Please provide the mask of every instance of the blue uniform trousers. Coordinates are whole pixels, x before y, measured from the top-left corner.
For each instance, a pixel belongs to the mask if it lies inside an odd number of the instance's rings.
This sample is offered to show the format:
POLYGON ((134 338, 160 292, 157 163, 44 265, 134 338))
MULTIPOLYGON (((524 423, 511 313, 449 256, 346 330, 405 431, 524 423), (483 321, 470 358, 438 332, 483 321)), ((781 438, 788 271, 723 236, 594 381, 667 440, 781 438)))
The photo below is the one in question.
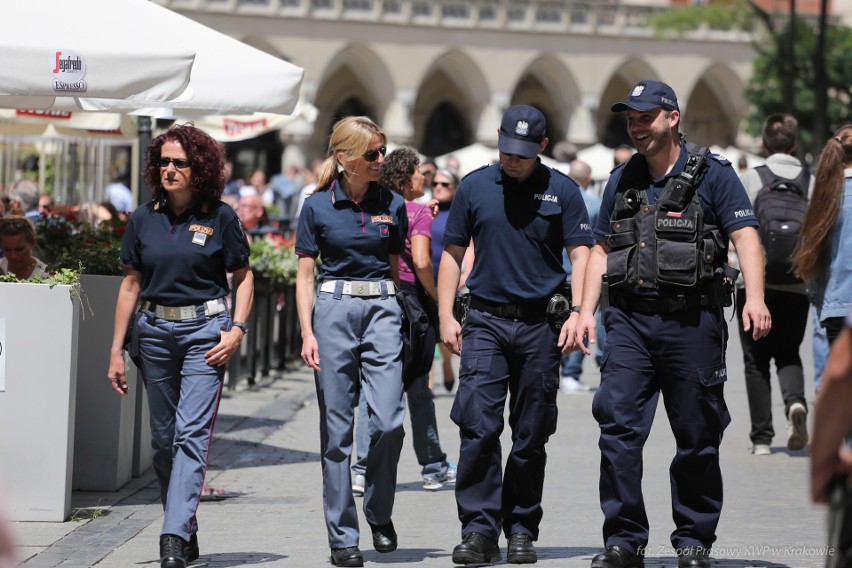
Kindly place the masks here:
POLYGON ((463 535, 475 532, 496 540, 502 530, 507 537, 515 533, 525 533, 537 540, 542 513, 541 505, 546 459, 545 444, 556 428, 560 354, 556 346, 557 335, 546 322, 527 322, 501 318, 479 310, 471 309, 464 325, 458 389, 451 412, 451 418, 460 428, 461 443, 455 494, 463 535), (507 392, 509 396, 509 419, 513 443, 503 475, 500 438, 507 392))
POLYGON ((164 510, 163 534, 174 534, 186 540, 197 531, 196 515, 207 467, 208 452, 220 397, 225 367, 209 366, 204 359, 204 354, 220 342, 222 330, 230 329, 230 316, 226 311, 207 319, 201 307, 198 319, 175 322, 157 318, 150 312, 138 312, 135 319, 133 343, 138 343, 138 352, 148 397, 152 435, 153 465, 158 478, 164 510))
POLYGON ((361 298, 338 294, 319 292, 313 312, 314 334, 318 342, 321 371, 315 374, 320 412, 320 429, 323 479, 323 500, 330 548, 359 546, 359 529, 356 505, 351 489, 350 464, 353 442, 354 409, 358 406, 358 382, 360 379, 368 407, 370 441, 366 471, 366 483, 363 507, 368 523, 381 525, 390 522, 394 502, 398 462, 404 435, 403 419, 405 411, 403 395, 401 345, 401 309, 395 297, 361 298))
POLYGON ((642 451, 652 425, 658 399, 661 392, 677 448, 670 470, 673 517, 676 527, 670 538, 675 549, 691 546, 711 547, 716 538, 715 532, 721 512, 723 493, 718 451, 723 431, 731 419, 722 393, 726 378, 725 353, 727 329, 720 309, 695 310, 662 315, 627 312, 611 306, 606 313, 607 346, 601 369, 601 384, 594 397, 593 414, 601 429, 599 445, 601 451, 600 484, 601 507, 605 517, 603 535, 606 546, 618 545, 635 552, 648 544, 649 526, 642 493, 642 451))

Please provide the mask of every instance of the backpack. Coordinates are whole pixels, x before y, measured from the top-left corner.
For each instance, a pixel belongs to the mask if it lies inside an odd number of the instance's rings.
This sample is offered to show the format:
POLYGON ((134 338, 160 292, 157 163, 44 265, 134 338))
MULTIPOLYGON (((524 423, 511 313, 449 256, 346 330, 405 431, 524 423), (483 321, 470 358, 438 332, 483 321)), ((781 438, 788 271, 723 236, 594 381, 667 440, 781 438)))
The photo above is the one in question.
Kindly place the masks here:
POLYGON ((759 225, 758 231, 766 256, 766 266, 765 281, 770 284, 794 284, 803 282, 792 273, 791 259, 808 205, 808 190, 810 179, 810 173, 804 166, 797 179, 780 178, 765 165, 754 168, 760 177, 763 186, 755 198, 754 209, 759 225))

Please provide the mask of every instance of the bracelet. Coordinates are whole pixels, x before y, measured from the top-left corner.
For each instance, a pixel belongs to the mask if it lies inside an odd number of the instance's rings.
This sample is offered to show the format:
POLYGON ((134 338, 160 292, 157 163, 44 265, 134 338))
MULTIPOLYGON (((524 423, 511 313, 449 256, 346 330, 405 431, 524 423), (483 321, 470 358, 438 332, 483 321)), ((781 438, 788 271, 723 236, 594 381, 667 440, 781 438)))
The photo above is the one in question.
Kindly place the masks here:
POLYGON ((577 306, 572 306, 570 311, 573 313, 580 313, 581 309, 581 306, 579 305, 575 305, 577 306))
POLYGON ((243 322, 237 321, 233 321, 231 325, 231 328, 235 327, 239 328, 242 332, 244 336, 248 334, 248 329, 247 325, 243 322))

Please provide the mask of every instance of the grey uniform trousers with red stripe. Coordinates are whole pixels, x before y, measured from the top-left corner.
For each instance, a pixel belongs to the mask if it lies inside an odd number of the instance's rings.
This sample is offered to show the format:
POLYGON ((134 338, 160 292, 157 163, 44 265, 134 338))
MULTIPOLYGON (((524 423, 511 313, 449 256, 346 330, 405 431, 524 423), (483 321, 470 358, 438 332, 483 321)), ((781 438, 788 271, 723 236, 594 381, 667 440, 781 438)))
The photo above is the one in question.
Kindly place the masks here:
POLYGON ((221 332, 230 328, 231 319, 228 311, 206 318, 201 307, 198 319, 176 322, 157 318, 150 312, 139 312, 135 319, 132 351, 138 349, 149 402, 154 468, 159 482, 164 510, 163 534, 173 534, 188 540, 197 530, 196 514, 207 468, 208 452, 221 392, 225 366, 214 367, 205 362, 204 354, 220 342, 221 332))
POLYGON ((394 296, 380 297, 353 297, 337 293, 319 292, 313 311, 313 331, 318 344, 321 371, 315 374, 319 406, 324 509, 330 547, 334 549, 360 545, 357 509, 350 482, 350 464, 352 451, 354 415, 359 399, 359 388, 363 389, 368 407, 370 441, 367 460, 366 481, 363 509, 368 523, 380 525, 390 522, 394 502, 398 463, 404 436, 403 422, 405 411, 402 380, 401 308, 394 296))

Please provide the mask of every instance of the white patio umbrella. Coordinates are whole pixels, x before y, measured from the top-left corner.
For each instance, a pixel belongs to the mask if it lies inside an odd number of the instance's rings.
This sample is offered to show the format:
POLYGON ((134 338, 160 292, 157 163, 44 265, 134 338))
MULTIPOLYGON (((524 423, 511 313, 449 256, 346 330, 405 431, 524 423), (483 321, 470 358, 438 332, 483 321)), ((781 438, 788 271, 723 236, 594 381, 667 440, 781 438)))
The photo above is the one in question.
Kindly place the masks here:
POLYGON ((4 6, 4 32, 0 37, 0 107, 125 112, 154 117, 166 114, 247 114, 258 112, 289 114, 295 108, 304 71, 299 67, 250 46, 148 0, 25 0, 4 6), (76 79, 84 66, 87 90, 64 97, 53 91, 51 71, 57 68, 56 51, 72 56, 70 62, 62 64, 69 69, 67 79, 76 79), (165 54, 184 59, 189 78, 188 88, 180 70, 160 62, 165 54), (13 55, 16 41, 32 47, 25 70, 13 55), (113 55, 112 59, 95 60, 88 53, 95 46, 113 55), (8 88, 4 68, 10 77, 17 71, 23 77, 8 88), (129 40, 138 34, 145 47, 137 52, 129 40), (144 63, 146 53, 154 54, 154 62, 144 63), (99 83, 108 79, 116 81, 112 87, 99 83), (9 31, 15 31, 16 40, 9 42, 9 31))
MULTIPOLYGON (((88 99, 82 102, 86 110, 132 110, 133 114, 156 117, 183 116, 199 116, 207 114, 249 114, 257 112, 289 114, 295 109, 304 72, 302 68, 255 48, 148 0, 85 0, 98 4, 154 31, 152 35, 164 38, 170 43, 173 37, 194 46, 196 53, 190 80, 192 96, 168 103, 132 108, 134 104, 116 105, 113 101, 88 99)), ((61 3, 65 0, 43 0, 61 3)))
MULTIPOLYGON (((168 42, 163 42, 161 36, 121 10, 127 0, 27 0, 19 2, 5 2, 3 8, 3 31, 0 38, 0 106, 7 108, 46 109, 60 107, 82 109, 81 96, 110 100, 132 101, 135 106, 156 104, 169 100, 180 100, 192 94, 187 90, 195 53, 188 40, 170 37, 168 42)), ((148 4, 147 0, 136 0, 142 4, 148 4)))
POLYGON ((598 143, 581 150, 577 152, 577 158, 589 164, 591 168, 593 180, 603 180, 608 178, 610 171, 614 168, 613 159, 614 150, 600 143, 598 143))
POLYGON ((222 142, 233 142, 251 139, 274 130, 297 131, 306 125, 313 125, 318 114, 318 110, 311 104, 300 101, 293 113, 289 115, 270 113, 257 113, 242 115, 236 115, 232 114, 222 115, 213 114, 191 119, 194 124, 209 134, 215 139, 222 142))

